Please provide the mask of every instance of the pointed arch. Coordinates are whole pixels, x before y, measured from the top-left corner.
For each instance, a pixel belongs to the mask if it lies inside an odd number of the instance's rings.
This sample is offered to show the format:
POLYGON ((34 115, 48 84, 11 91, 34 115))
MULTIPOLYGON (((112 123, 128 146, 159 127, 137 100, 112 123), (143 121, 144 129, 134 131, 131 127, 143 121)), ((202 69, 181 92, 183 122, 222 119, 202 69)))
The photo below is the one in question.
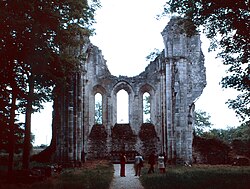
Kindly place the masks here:
POLYGON ((111 93, 112 103, 113 111, 112 109, 113 115, 112 121, 113 125, 118 122, 117 111, 117 93, 121 90, 123 90, 127 92, 128 96, 127 107, 128 105, 128 117, 127 119, 129 124, 131 121, 130 122, 131 118, 132 107, 131 105, 133 101, 134 93, 133 89, 129 83, 125 81, 121 80, 115 84, 111 93))
POLYGON ((154 114, 153 110, 156 105, 154 96, 155 92, 154 88, 149 84, 147 83, 143 85, 142 85, 139 91, 139 101, 141 108, 142 111, 140 112, 142 119, 142 123, 151 123, 153 119, 152 115, 154 114), (144 112, 146 111, 147 113, 144 112), (146 99, 147 98, 149 99, 146 99))
POLYGON ((122 124, 126 123, 129 123, 129 96, 126 90, 122 89, 117 92, 117 122, 118 123, 122 124))
POLYGON ((144 92, 146 93, 143 93, 143 123, 150 123, 151 121, 151 117, 150 113, 151 111, 151 97, 149 93, 148 92, 144 92))
POLYGON ((91 108, 89 112, 90 125, 91 127, 95 124, 101 124, 106 125, 107 123, 107 119, 106 115, 107 109, 107 94, 106 90, 103 86, 99 85, 95 85, 92 90, 92 94, 89 99, 90 107, 91 108), (99 98, 101 95, 101 99, 96 99, 96 95, 99 94, 99 98), (96 107, 96 106, 100 106, 98 107, 102 109, 100 110, 99 108, 99 112, 97 112, 96 107), (96 119, 98 116, 98 122, 96 119), (97 103, 98 101, 99 103, 99 104, 97 103), (97 115, 98 114, 100 115, 97 115))
POLYGON ((95 96, 95 115, 94 113, 95 119, 95 124, 102 124, 103 122, 103 105, 102 100, 103 102, 103 98, 101 94, 102 93, 96 93, 95 96))

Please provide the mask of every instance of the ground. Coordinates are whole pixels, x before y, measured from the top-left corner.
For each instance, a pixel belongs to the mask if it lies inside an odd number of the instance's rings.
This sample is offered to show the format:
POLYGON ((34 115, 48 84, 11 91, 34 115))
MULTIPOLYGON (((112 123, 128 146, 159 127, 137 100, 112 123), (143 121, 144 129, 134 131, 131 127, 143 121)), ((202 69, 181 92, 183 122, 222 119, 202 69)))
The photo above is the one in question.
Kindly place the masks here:
POLYGON ((118 164, 114 164, 114 177, 112 182, 111 185, 110 189, 143 189, 143 187, 141 184, 138 176, 133 176, 135 175, 134 166, 133 164, 126 164, 126 168, 125 166, 126 174, 125 172, 126 177, 120 177, 120 165, 118 164))

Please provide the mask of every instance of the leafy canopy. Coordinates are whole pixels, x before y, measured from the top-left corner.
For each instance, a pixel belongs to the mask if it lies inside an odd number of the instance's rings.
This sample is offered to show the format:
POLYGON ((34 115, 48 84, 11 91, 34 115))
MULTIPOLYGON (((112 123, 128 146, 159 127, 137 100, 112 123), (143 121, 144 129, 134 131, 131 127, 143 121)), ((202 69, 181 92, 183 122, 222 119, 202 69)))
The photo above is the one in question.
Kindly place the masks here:
POLYGON ((194 129, 193 127, 194 133, 195 135, 202 136, 202 135, 205 131, 206 130, 210 128, 211 128, 212 124, 210 121, 211 116, 206 112, 199 110, 198 110, 194 112, 194 129))
MULTIPOLYGON (((68 50, 84 45, 85 42, 82 36, 88 36, 92 34, 91 26, 94 21, 94 12, 99 3, 98 0, 94 0, 89 5, 87 0, 62 0, 58 1, 52 0, 32 0, 26 1, 12 0, 10 1, 0 1, 0 93, 0 136, 6 131, 11 131, 8 140, 13 141, 13 135, 16 124, 15 123, 16 111, 26 113, 24 149, 24 159, 29 160, 29 152, 31 120, 31 113, 42 108, 42 102, 46 102, 53 99, 52 92, 54 87, 60 85, 61 87, 67 84, 66 81, 73 72, 78 71, 80 67, 81 57, 77 54, 68 50), (16 102, 20 102, 19 106, 16 102)), ((13 152, 13 144, 11 147, 13 152)))

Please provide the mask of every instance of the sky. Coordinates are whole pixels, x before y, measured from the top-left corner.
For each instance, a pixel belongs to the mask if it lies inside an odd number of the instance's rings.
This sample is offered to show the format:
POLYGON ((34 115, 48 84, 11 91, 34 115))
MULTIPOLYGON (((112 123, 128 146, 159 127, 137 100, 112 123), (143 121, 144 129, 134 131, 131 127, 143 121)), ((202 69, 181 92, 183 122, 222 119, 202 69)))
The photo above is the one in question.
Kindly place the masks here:
MULTIPOLYGON (((161 33, 169 21, 170 15, 159 20, 156 19, 157 15, 161 13, 166 0, 100 0, 102 7, 96 13, 96 22, 94 26, 96 34, 90 38, 91 42, 99 48, 107 61, 107 65, 112 75, 120 76, 118 75, 134 76, 142 73, 149 63, 145 58, 155 49, 159 49, 160 51, 164 49, 163 39, 161 33)), ((233 89, 222 89, 219 83, 223 75, 225 76, 225 67, 220 59, 216 59, 216 52, 208 52, 209 41, 202 34, 201 38, 202 42, 202 49, 205 56, 205 63, 207 78, 207 85, 202 94, 195 104, 197 110, 201 110, 206 112, 211 116, 210 120, 214 128, 220 128, 225 129, 229 126, 237 126, 240 124, 233 110, 230 110, 225 103, 229 98, 235 98, 237 94, 233 89)), ((35 113, 32 117, 32 131, 35 135, 35 141, 34 145, 49 144, 51 139, 52 103, 47 103, 41 113, 35 113)))

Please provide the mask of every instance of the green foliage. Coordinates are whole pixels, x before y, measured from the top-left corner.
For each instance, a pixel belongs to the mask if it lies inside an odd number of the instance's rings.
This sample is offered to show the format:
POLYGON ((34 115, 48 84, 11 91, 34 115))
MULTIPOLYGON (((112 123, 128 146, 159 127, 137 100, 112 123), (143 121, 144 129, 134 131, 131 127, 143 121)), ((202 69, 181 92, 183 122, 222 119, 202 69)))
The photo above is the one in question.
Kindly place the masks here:
MULTIPOLYGON (((34 0, 22 2, 23 1, 12 0, 14 1, 1 1, 0 8, 0 25, 1 29, 0 34, 0 58, 1 62, 0 69, 1 80, 0 87, 1 91, 8 93, 8 87, 16 92, 20 101, 20 111, 24 113, 27 102, 29 86, 32 76, 34 83, 34 93, 32 97, 32 101, 36 111, 42 108, 41 103, 51 100, 52 92, 54 86, 60 83, 65 85, 66 79, 71 73, 79 69, 79 57, 66 51, 69 46, 72 48, 81 45, 85 42, 79 35, 90 36, 92 33, 91 25, 94 21, 94 11, 99 5, 99 1, 94 1, 90 6, 86 0, 56 1, 38 1, 34 0)), ((6 101, 11 96, 4 95, 6 101)), ((11 89, 8 94, 11 95, 11 89)))
POLYGON ((230 127, 226 129, 214 129, 204 132, 200 135, 201 137, 202 138, 195 137, 194 140, 194 144, 199 151, 199 149, 197 148, 203 148, 206 152, 207 149, 207 153, 211 153, 215 148, 220 146, 224 147, 220 149, 213 155, 214 157, 225 150, 229 149, 226 149, 226 145, 231 147, 232 153, 231 155, 240 155, 250 157, 250 126, 248 122, 247 122, 235 128, 231 127, 230 127), (218 145, 212 144, 212 146, 210 141, 217 141, 221 143, 221 145, 218 145), (225 147, 222 146, 222 144, 225 144, 225 147), (202 147, 202 143, 203 143, 203 147, 202 147))
POLYGON ((145 108, 144 106, 143 112, 146 114, 150 114, 150 96, 146 96, 145 94, 143 101, 144 101, 145 108))
POLYGON ((197 30, 202 26, 204 32, 209 39, 211 39, 210 50, 219 49, 218 57, 222 58, 224 65, 228 66, 227 76, 223 78, 221 83, 224 88, 230 87, 238 90, 241 94, 234 100, 230 100, 227 102, 230 108, 233 108, 240 117, 244 120, 249 120, 250 114, 249 106, 250 100, 250 95, 249 91, 250 85, 250 76, 249 78, 250 68, 249 64, 250 58, 250 38, 249 31, 250 23, 249 0, 208 0, 204 1, 196 0, 169 0, 165 6, 165 13, 176 13, 191 20, 194 24, 197 30))
MULTIPOLYGON (((233 99, 228 100, 227 103, 230 108, 234 109, 237 114, 238 115, 240 116, 242 120, 247 120, 246 123, 249 122, 248 118, 246 117, 249 117, 250 113, 250 107, 249 109, 250 99, 249 92, 244 92, 246 93, 240 94, 238 95, 236 99, 232 100, 233 99)), ((237 76, 236 77, 237 79, 237 76)))
POLYGON ((239 167, 207 166, 202 166, 200 167, 181 167, 167 168, 166 174, 148 174, 144 173, 140 179, 145 189, 175 189, 175 188, 182 189, 198 189, 202 188, 207 189, 211 188, 216 189, 225 189, 223 188, 232 189, 236 188, 241 189, 247 189, 249 186, 250 175, 250 171, 249 167, 239 168, 239 167))
POLYGON ((234 128, 229 126, 227 129, 214 129, 206 130, 211 128, 211 124, 209 120, 211 116, 207 116, 206 113, 199 110, 195 112, 195 119, 194 136, 193 144, 196 150, 198 150, 205 158, 209 163, 227 163, 228 156, 229 150, 229 145, 232 151, 232 155, 235 154, 250 157, 250 126, 248 121, 239 126, 234 128))
POLYGON ((72 73, 79 71, 82 56, 70 51, 70 48, 75 48, 84 44, 83 36, 87 37, 93 33, 91 26, 94 21, 94 10, 99 6, 99 1, 93 1, 90 6, 86 0, 67 0, 57 1, 45 0, 39 1, 35 0, 25 1, 14 0, 12 1, 0 1, 0 61, 0 89, 1 93, 0 104, 3 104, 0 114, 3 118, 0 123, 2 127, 10 126, 10 132, 8 140, 13 143, 13 131, 15 114, 16 110, 26 114, 25 128, 24 153, 25 159, 29 160, 28 154, 30 143, 31 115, 34 111, 38 111, 42 108, 42 103, 52 100, 53 96, 52 91, 55 86, 59 86, 63 88, 68 86, 71 79, 69 79, 72 73))
MULTIPOLYGON (((204 162, 203 163, 215 165, 216 164, 226 164, 230 163, 228 156, 230 149, 229 145, 222 141, 221 139, 213 137, 207 136, 205 133, 202 137, 196 136, 194 137, 193 142, 193 146, 196 152, 198 151, 202 158, 200 161, 204 162)), ((197 158, 194 154, 193 159, 194 159, 194 163, 197 163, 197 158)))
POLYGON ((198 110, 194 112, 194 126, 193 131, 194 129, 194 134, 200 136, 204 133, 204 131, 210 128, 211 128, 212 124, 210 121, 211 116, 206 113, 206 112, 199 110, 198 110))
POLYGON ((226 129, 213 129, 203 133, 201 136, 207 138, 217 138, 224 141, 225 142, 229 144, 233 142, 231 141, 238 140, 245 141, 249 141, 250 139, 250 128, 249 123, 243 123, 242 125, 235 128, 231 127, 230 127, 226 129))
POLYGON ((231 144, 233 149, 235 153, 235 154, 250 158, 250 140, 242 140, 236 139, 234 140, 233 140, 231 144))
POLYGON ((102 104, 99 102, 98 101, 95 105, 95 124, 102 124, 102 104))
POLYGON ((233 139, 244 140, 249 140, 250 142, 250 122, 245 122, 247 123, 244 123, 240 126, 236 128, 231 128, 232 132, 231 136, 232 136, 233 139))
MULTIPOLYGON (((14 125, 14 138, 13 136, 14 141, 14 145, 15 153, 18 153, 22 147, 23 146, 24 132, 24 124, 22 123, 18 123, 14 125)), ((9 137, 10 133, 10 128, 7 126, 2 126, 4 125, 0 126, 0 150, 4 150, 5 152, 9 152, 11 148, 10 143, 9 137)))
POLYGON ((147 123, 150 123, 151 122, 150 117, 150 110, 151 112, 150 107, 150 98, 151 98, 149 93, 144 93, 143 98, 143 111, 144 115, 146 118, 147 119, 143 118, 146 120, 143 120, 147 123))
POLYGON ((146 55, 146 60, 153 61, 154 61, 156 57, 157 57, 161 54, 160 50, 155 48, 147 57, 146 55))

